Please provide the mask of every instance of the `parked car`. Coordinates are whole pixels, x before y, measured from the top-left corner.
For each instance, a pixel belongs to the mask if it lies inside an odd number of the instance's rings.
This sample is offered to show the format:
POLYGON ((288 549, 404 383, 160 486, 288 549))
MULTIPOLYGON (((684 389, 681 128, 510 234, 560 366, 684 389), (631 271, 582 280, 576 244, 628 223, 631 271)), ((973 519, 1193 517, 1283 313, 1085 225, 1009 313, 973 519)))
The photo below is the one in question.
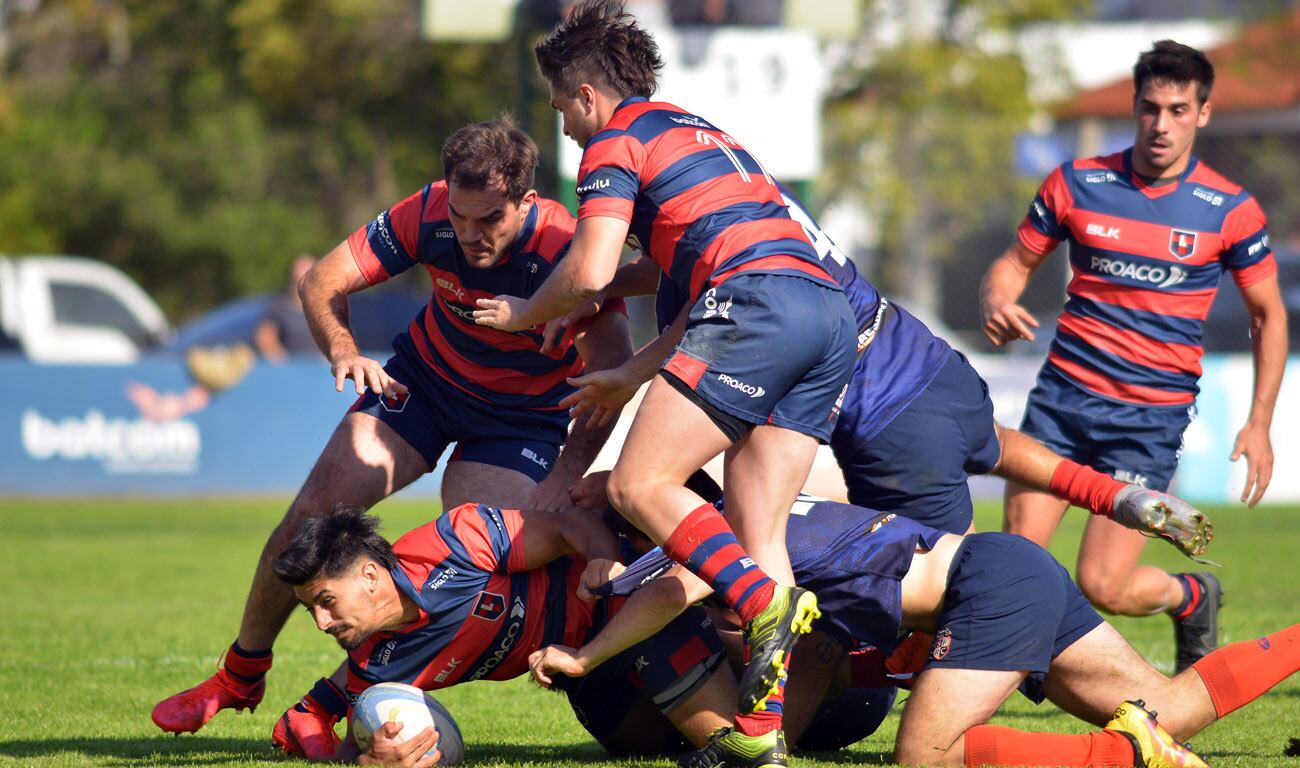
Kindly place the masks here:
MULTIPOLYGON (((349 295, 350 322, 359 347, 371 356, 384 357, 390 354, 393 338, 406 330, 412 320, 428 304, 428 295, 405 290, 374 289, 349 295)), ((167 348, 177 352, 193 346, 227 346, 239 343, 252 344, 254 332, 277 294, 268 293, 234 300, 219 306, 183 325, 177 332, 167 348)))
POLYGON ((161 309, 129 276, 111 265, 87 258, 68 256, 25 255, 21 256, 0 256, 0 350, 16 350, 32 361, 44 363, 131 363, 145 351, 167 343, 172 331, 161 309))

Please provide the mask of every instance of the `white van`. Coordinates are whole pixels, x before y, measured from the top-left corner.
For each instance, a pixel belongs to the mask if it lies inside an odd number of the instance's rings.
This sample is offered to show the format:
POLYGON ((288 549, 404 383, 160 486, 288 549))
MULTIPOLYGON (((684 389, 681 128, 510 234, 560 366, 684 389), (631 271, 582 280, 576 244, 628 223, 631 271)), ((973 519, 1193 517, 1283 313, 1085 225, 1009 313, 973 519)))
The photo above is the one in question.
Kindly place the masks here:
POLYGON ((16 349, 33 362, 122 364, 134 362, 147 349, 155 348, 169 339, 172 331, 161 309, 132 279, 115 267, 79 256, 0 256, 0 349, 16 349))

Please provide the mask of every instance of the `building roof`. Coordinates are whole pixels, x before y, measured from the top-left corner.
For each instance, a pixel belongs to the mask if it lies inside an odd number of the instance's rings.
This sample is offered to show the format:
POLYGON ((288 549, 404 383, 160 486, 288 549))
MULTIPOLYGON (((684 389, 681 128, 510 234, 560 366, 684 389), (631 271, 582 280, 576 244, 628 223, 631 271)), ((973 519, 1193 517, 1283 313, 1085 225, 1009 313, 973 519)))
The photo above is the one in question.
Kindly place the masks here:
MULTIPOLYGON (((1300 106, 1300 48, 1295 42, 1300 36, 1300 7, 1287 14, 1248 25, 1238 37, 1229 42, 1205 51, 1215 67, 1216 81, 1211 100, 1216 113, 1269 111, 1300 106)), ((1054 110, 1059 119, 1076 119, 1088 117, 1125 118, 1131 115, 1133 90, 1131 78, 1126 77, 1103 86, 1079 92, 1073 99, 1054 110)))

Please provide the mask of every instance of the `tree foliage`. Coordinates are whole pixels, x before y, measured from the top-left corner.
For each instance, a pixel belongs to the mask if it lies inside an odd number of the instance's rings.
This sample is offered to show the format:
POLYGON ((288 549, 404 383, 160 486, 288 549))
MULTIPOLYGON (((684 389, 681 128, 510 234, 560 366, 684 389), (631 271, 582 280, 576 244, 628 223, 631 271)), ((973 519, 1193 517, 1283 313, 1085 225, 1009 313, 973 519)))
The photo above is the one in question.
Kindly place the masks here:
POLYGON ((0 252, 71 253, 101 258, 130 272, 158 299, 173 320, 181 320, 233 295, 281 287, 290 261, 301 252, 321 254, 382 209, 439 175, 440 144, 451 131, 469 121, 489 118, 516 104, 517 80, 517 45, 434 45, 419 38, 417 4, 404 0, 196 0, 180 5, 142 0, 65 0, 10 14, 0 90, 0 252))

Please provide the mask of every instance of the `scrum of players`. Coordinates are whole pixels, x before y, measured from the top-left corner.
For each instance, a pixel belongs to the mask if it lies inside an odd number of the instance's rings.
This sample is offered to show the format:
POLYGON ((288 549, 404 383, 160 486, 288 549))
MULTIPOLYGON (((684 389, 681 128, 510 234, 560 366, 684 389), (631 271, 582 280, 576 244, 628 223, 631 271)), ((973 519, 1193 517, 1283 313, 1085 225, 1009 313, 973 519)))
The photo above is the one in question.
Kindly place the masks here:
POLYGON ((1066 239, 1075 277, 1020 430, 995 423, 987 387, 965 358, 865 279, 787 189, 721 127, 653 96, 661 63, 654 39, 614 0, 585 0, 535 48, 565 134, 581 147, 577 218, 532 189, 538 149, 508 118, 467 125, 442 146, 444 177, 386 210, 325 256, 301 284, 304 311, 340 390, 350 378, 358 393, 258 561, 237 637, 213 677, 156 705, 151 717, 165 732, 196 732, 219 711, 259 705, 277 634, 299 603, 348 657, 277 721, 272 740, 291 755, 368 764, 435 765, 440 757, 433 728, 403 742, 381 729, 365 750, 334 732, 357 694, 378 682, 403 682, 425 689, 525 675, 565 694, 580 724, 612 754, 676 755, 683 766, 786 766, 794 750, 838 749, 870 735, 907 688, 894 754, 901 764, 1203 766, 1184 741, 1300 669, 1300 626, 1218 647, 1219 583, 1210 573, 1170 574, 1136 563, 1147 536, 1163 539, 1194 560, 1204 556, 1214 531, 1204 514, 1165 492, 1198 387, 1201 324, 1223 269, 1231 273, 1255 321, 1255 403, 1232 452, 1247 459, 1251 505, 1265 493, 1273 467, 1268 434, 1286 352, 1285 320, 1263 214, 1253 198, 1191 155, 1195 132, 1209 120, 1213 67, 1199 51, 1165 40, 1140 57, 1134 70, 1134 146, 1116 155, 1068 161, 1046 178, 1012 244, 990 267, 980 291, 985 334, 997 345, 1033 337, 1038 322, 1016 302, 1032 273, 1066 239), (433 294, 384 365, 360 355, 348 326, 346 297, 421 263, 431 275, 433 294), (429 471, 453 443, 441 490, 445 514, 389 543, 367 509, 429 471), (1169 614, 1175 627, 1176 675, 1156 671, 1100 616, 1094 606, 1115 614, 1169 614), (1083 734, 1034 733, 986 723, 1015 689, 1096 726, 1083 734), (1006 532, 974 532, 967 476, 989 472, 1008 480, 1006 532), (1076 582, 1043 548, 1070 503, 1090 511, 1076 582), (847 505, 800 495, 818 445, 829 443, 849 489, 847 505), (586 474, 622 407, 648 383, 613 471, 586 474), (634 353, 622 298, 657 294, 660 336, 634 353), (1136 268, 1177 263, 1185 281, 1152 283, 1136 268), (724 488, 700 470, 723 454, 724 488), (619 266, 625 243, 640 256, 619 266))

